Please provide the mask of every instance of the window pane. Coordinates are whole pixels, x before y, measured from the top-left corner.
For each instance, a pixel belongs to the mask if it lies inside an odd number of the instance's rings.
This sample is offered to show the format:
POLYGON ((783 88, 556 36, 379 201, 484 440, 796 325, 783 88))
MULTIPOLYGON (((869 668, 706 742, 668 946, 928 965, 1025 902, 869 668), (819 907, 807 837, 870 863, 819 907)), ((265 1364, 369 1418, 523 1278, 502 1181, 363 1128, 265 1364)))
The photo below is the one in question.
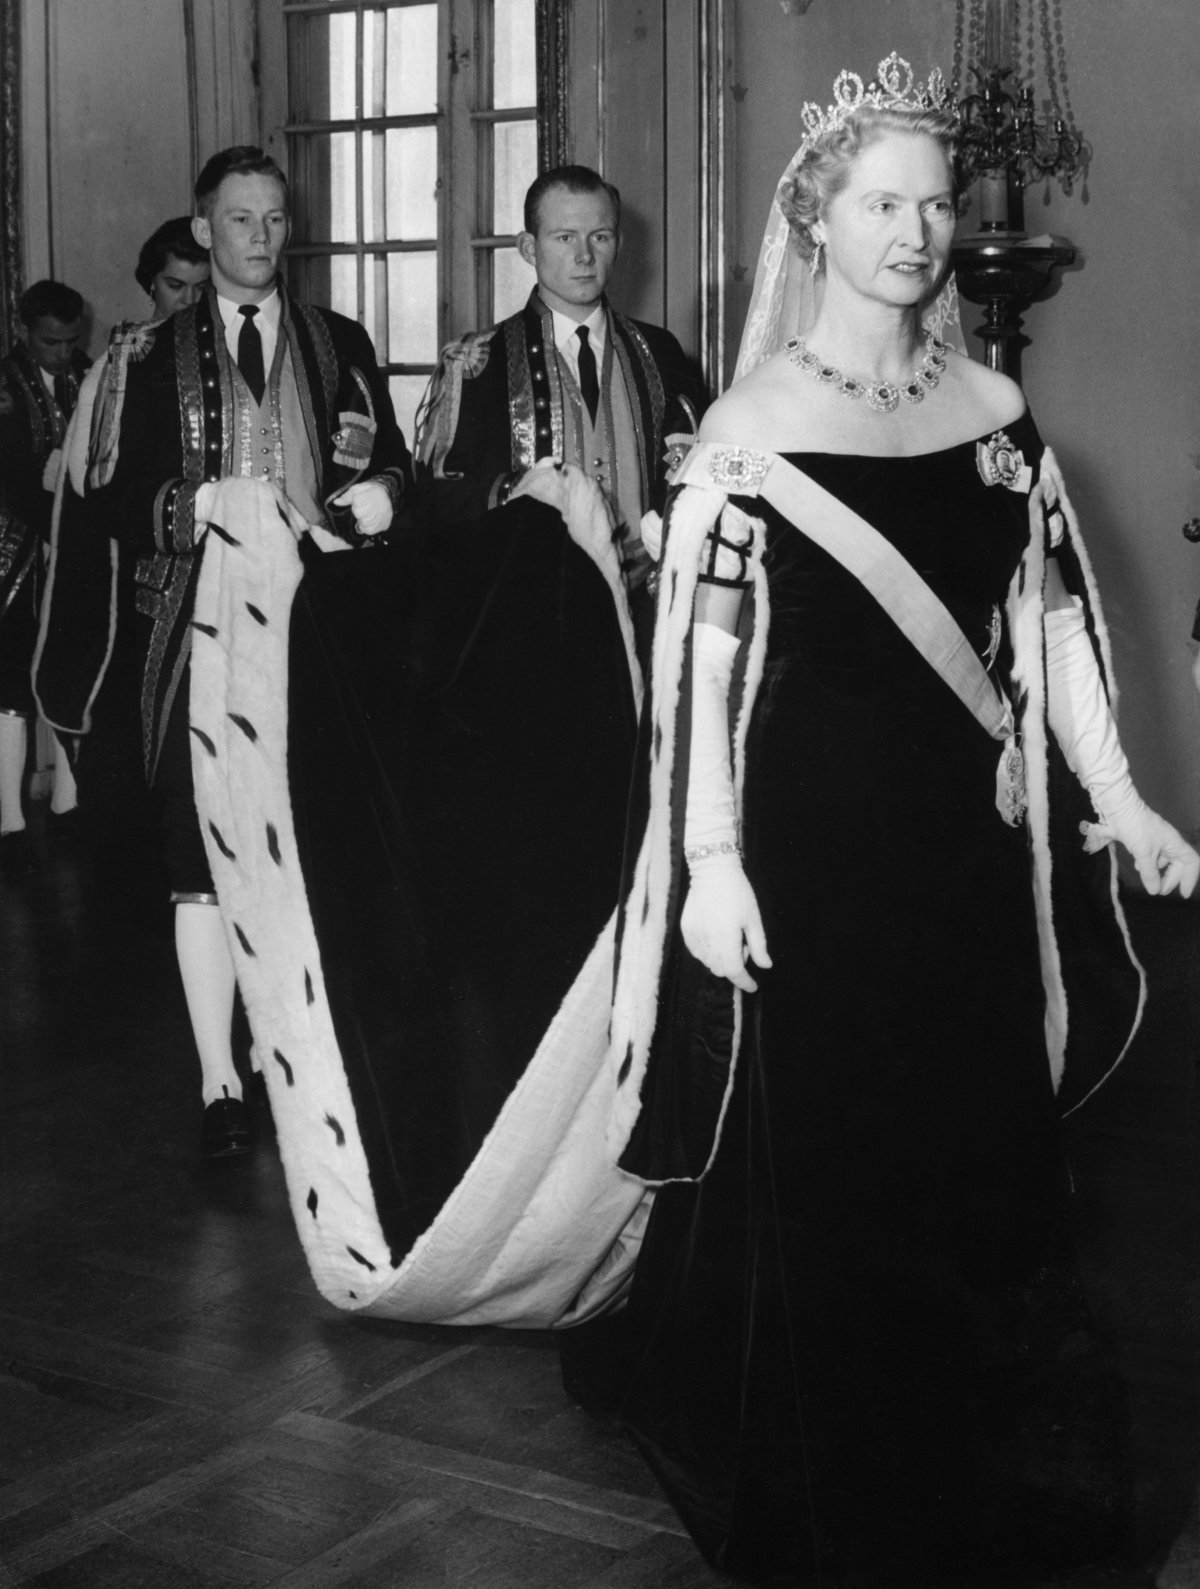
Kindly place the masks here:
POLYGON ((337 133, 330 136, 330 183, 331 189, 330 222, 327 237, 322 237, 319 231, 310 231, 310 241, 354 242, 358 240, 358 213, 355 153, 356 134, 352 133, 337 133))
POLYGON ((288 172, 291 195, 293 234, 297 241, 315 238, 327 241, 330 182, 330 151, 328 138, 322 136, 296 135, 289 140, 288 172))
POLYGON ((294 257, 289 255, 286 260, 288 287, 295 297, 322 306, 329 306, 331 302, 330 279, 330 261, 328 257, 294 257))
POLYGON ((470 246, 479 237, 513 238, 523 225, 523 197, 537 170, 535 0, 383 0, 315 0, 286 12, 289 122, 313 128, 288 134, 297 248, 332 251, 289 263, 289 280, 303 285, 310 297, 362 322, 397 382, 397 400, 409 416, 424 380, 395 374, 398 363, 410 370, 432 367, 444 325, 484 325, 521 307, 534 277, 511 247, 470 246), (446 170, 442 130, 475 153, 452 172, 446 170), (469 70, 456 76, 447 61, 452 19, 469 70), (471 113, 492 108, 518 119, 498 122, 471 113), (383 118, 419 121, 429 125, 384 127, 383 118))
POLYGON ((438 23, 436 4, 423 4, 389 11, 387 20, 385 115, 430 114, 437 109, 438 23))
POLYGON ((356 134, 348 133, 295 135, 291 142, 290 178, 295 226, 297 240, 310 243, 339 242, 356 242, 358 238, 357 186, 355 152, 356 134))
POLYGON ((386 304, 386 256, 367 256, 364 263, 363 280, 363 310, 360 319, 370 338, 380 364, 386 361, 383 315, 386 304))
POLYGON ((515 249, 496 249, 493 254, 494 282, 494 298, 492 322, 497 322, 516 312, 523 307, 534 284, 535 276, 533 269, 522 259, 515 249))
POLYGON ((434 250, 418 253, 389 254, 388 259, 389 336, 385 363, 433 363, 437 356, 437 256, 434 250))
POLYGON ((494 128, 494 202, 493 231, 496 236, 515 234, 523 229, 523 196, 537 174, 537 148, 536 121, 497 123, 494 128))
POLYGON ((364 132, 362 137, 363 179, 362 187, 364 212, 362 240, 370 242, 382 240, 386 236, 384 208, 384 187, 385 175, 383 137, 378 133, 364 132))
POLYGON ((358 306, 357 261, 354 256, 338 255, 329 259, 329 275, 330 281, 328 307, 352 319, 358 319, 358 306))
POLYGON ((411 449, 414 441, 416 411, 428 383, 428 375, 394 375, 389 378, 389 388, 398 423, 411 449))
POLYGON ((534 0, 494 0, 494 44, 495 48, 493 105, 497 108, 533 107, 536 102, 536 73, 534 0))
POLYGON ((329 120, 354 119, 357 113, 356 72, 356 20, 353 13, 339 13, 328 17, 329 38, 328 42, 329 120))
POLYGON ((407 241, 437 238, 437 129, 432 127, 389 129, 386 134, 386 234, 389 239, 407 241))
POLYGON ((382 115, 383 95, 383 75, 385 67, 385 13, 377 11, 365 11, 363 15, 362 103, 364 116, 372 117, 382 115))
POLYGON ((289 19, 288 50, 289 114, 293 120, 309 121, 354 118, 356 113, 356 80, 355 18, 352 12, 322 17, 293 16, 289 19))

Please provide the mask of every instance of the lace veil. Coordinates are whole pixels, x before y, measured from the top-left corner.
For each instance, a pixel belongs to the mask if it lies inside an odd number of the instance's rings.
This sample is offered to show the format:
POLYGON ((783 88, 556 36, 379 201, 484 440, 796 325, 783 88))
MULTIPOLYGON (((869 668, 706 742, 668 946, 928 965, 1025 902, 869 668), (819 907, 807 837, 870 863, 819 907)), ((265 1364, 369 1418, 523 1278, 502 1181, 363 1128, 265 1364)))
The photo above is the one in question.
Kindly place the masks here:
MULTIPOLYGON (((780 204, 780 193, 790 180, 807 145, 802 145, 792 158, 777 185, 759 255, 750 308, 746 320, 733 377, 736 382, 796 335, 806 334, 815 320, 820 300, 821 284, 792 244, 788 224, 780 204)), ((964 354, 967 350, 961 323, 955 277, 951 271, 938 296, 924 313, 924 324, 942 341, 964 354)))

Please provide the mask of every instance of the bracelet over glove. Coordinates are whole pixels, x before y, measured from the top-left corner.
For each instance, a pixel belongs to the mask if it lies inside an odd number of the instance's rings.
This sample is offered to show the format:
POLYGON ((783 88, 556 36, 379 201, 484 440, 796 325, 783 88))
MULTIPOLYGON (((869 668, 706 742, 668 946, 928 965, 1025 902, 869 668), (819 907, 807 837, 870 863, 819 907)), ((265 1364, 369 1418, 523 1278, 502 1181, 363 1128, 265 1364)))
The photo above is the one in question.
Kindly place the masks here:
POLYGON ((731 766, 728 721, 729 686, 738 645, 737 638, 715 625, 696 623, 693 628, 692 720, 683 854, 690 873, 690 887, 681 918, 681 932, 689 951, 715 974, 727 978, 746 992, 757 988, 746 969, 747 957, 763 967, 771 965, 756 898, 742 867, 731 766))

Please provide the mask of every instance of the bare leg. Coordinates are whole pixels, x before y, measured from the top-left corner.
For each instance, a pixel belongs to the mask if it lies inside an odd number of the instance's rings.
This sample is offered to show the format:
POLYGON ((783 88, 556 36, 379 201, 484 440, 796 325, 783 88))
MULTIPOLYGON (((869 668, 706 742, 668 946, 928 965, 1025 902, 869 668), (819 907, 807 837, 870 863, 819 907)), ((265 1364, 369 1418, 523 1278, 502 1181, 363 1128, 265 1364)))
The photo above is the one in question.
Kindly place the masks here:
POLYGON ((63 740, 56 734, 54 738, 54 767, 53 788, 50 810, 57 815, 62 815, 74 809, 78 802, 77 786, 66 746, 63 740))
POLYGON ((0 834, 22 830, 26 827, 22 798, 28 739, 27 721, 23 716, 9 712, 0 712, 0 834))
POLYGON ((236 982, 235 971, 216 904, 181 902, 175 906, 175 936, 177 957, 202 1071, 202 1093, 205 1106, 223 1097, 239 1100, 243 1094, 232 1056, 232 1022, 236 982))

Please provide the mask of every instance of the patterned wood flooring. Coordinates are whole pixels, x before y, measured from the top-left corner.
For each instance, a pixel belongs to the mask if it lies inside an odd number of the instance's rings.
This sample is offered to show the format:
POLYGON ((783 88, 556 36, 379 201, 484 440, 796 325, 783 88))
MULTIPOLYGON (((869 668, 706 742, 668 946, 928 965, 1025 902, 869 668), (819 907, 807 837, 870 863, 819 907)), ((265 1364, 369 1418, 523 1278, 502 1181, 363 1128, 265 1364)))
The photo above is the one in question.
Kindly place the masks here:
MULTIPOLYGON (((638 1459, 617 1432, 588 1420, 561 1392, 554 1341, 546 1334, 408 1327, 347 1319, 313 1291, 290 1221, 278 1159, 268 1131, 253 1159, 201 1165, 197 1078, 151 841, 137 823, 108 823, 86 843, 59 847, 39 834, 42 874, 0 887, 3 1047, 0 1311, 0 1584, 67 1589, 212 1589, 233 1584, 298 1589, 697 1589, 716 1584, 638 1459)), ((1124 1349, 1140 1457, 1144 1532, 1165 1589, 1200 1585, 1200 1551, 1189 1506, 1196 1489, 1198 1171, 1194 1047, 1200 967, 1200 912, 1166 905, 1143 934, 1161 986, 1139 1061, 1073 1141, 1087 1270, 1124 1349)))

